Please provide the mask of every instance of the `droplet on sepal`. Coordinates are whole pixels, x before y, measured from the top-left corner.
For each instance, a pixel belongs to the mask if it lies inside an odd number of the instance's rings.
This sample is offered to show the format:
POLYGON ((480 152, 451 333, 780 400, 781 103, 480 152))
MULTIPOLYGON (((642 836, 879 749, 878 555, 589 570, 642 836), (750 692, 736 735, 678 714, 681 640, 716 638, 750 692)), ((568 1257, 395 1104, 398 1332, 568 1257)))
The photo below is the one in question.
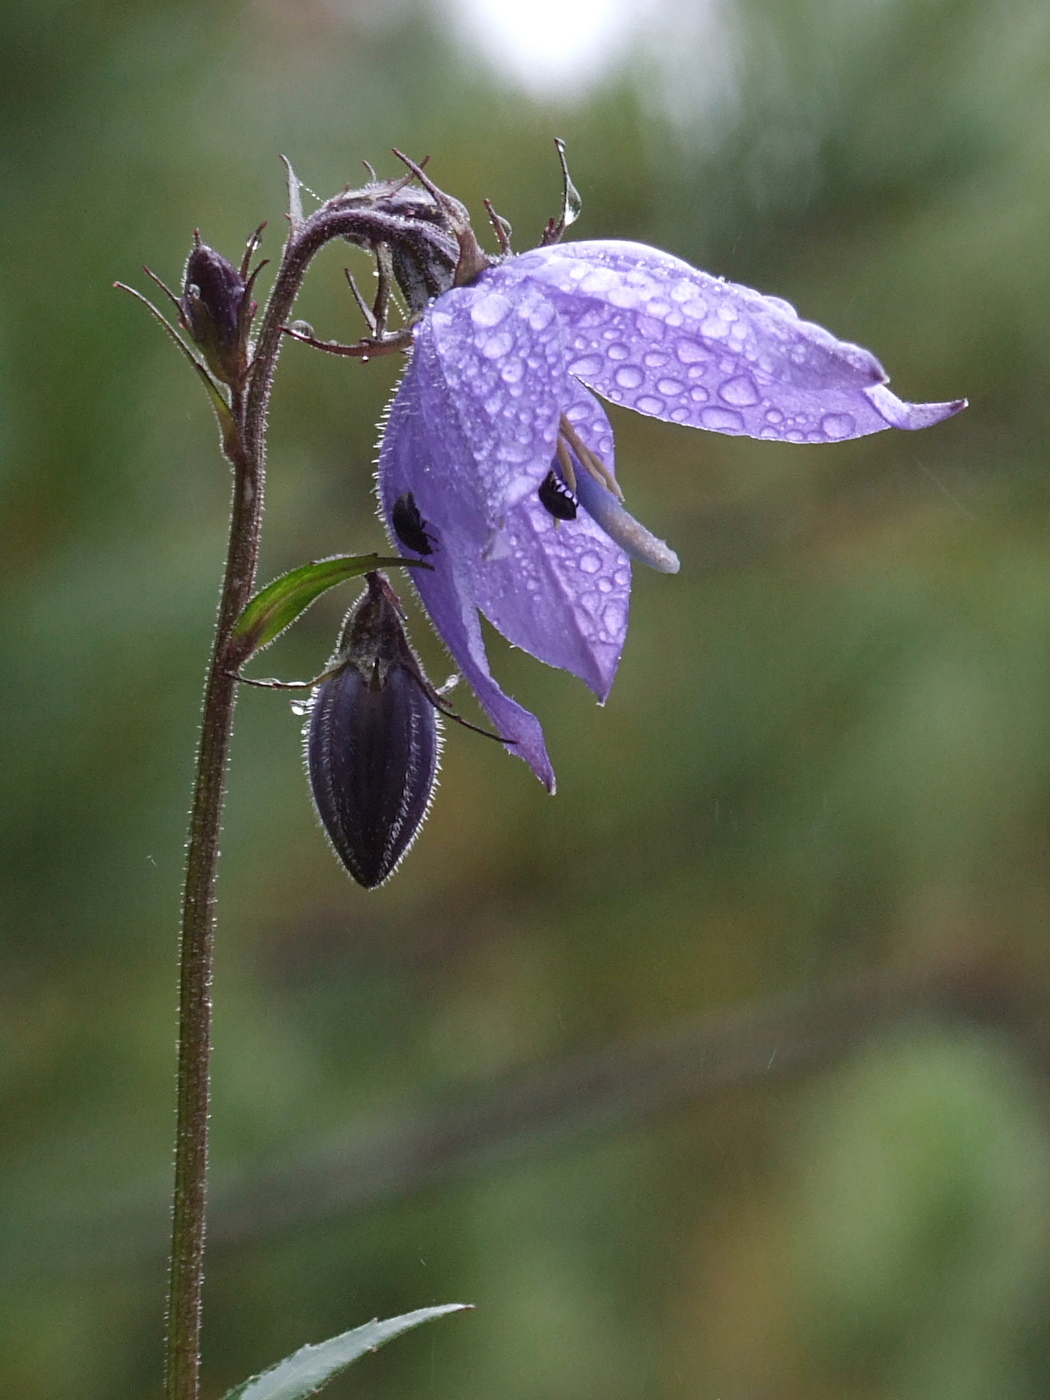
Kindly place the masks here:
POLYGON ((414 840, 428 810, 436 780, 440 743, 437 715, 430 688, 404 632, 398 600, 380 574, 366 574, 367 592, 347 617, 333 671, 315 691, 306 738, 306 762, 315 805, 334 850, 353 878, 367 888, 374 888, 389 877, 414 840))

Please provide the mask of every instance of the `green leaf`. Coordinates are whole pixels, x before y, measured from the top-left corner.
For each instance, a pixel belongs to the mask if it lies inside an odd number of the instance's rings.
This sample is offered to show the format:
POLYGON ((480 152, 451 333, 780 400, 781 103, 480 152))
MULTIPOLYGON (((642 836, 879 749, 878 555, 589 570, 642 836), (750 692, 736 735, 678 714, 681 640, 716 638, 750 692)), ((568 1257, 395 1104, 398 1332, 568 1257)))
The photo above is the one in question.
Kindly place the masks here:
POLYGON ((363 1355, 373 1351, 388 1341, 430 1320, 470 1308, 468 1304, 452 1304, 422 1309, 383 1321, 376 1320, 316 1345, 306 1345, 267 1371, 246 1381, 225 1396, 223 1400, 300 1400, 313 1395, 331 1379, 363 1355))
POLYGON ((232 637, 247 647, 244 658, 267 646, 297 618, 319 596, 337 584, 383 566, 430 567, 418 561, 370 554, 361 556, 337 556, 306 564, 283 575, 265 587, 249 601, 234 625, 232 637))

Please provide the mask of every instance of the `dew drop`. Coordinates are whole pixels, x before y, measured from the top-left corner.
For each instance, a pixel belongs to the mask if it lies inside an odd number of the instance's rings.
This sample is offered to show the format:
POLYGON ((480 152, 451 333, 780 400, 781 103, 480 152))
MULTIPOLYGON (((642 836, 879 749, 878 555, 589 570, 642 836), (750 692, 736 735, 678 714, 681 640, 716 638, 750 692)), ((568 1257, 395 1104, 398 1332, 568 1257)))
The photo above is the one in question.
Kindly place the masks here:
POLYGON ((662 414, 665 409, 665 401, 655 396, 649 395, 643 395, 635 401, 635 408, 640 412, 656 416, 662 414))
POLYGON ((676 397, 684 392, 685 386, 682 382, 676 379, 668 377, 663 377, 658 380, 656 386, 657 390, 662 394, 668 397, 676 397))
POLYGON ((607 348, 606 353, 609 359, 619 361, 626 360, 630 353, 629 347, 621 341, 617 341, 610 344, 607 348))
POLYGON ((645 377, 643 372, 637 365, 623 365, 616 371, 614 377, 615 381, 622 389, 635 389, 643 384, 645 377))
POLYGON ((678 342, 675 348, 675 352, 679 361, 684 364, 693 364, 707 361, 709 357, 707 351, 695 341, 682 339, 678 342))
POLYGON ((586 552, 580 556, 579 563, 579 568, 583 573, 591 575, 598 573, 601 567, 601 562, 600 558, 597 554, 590 552, 586 552))
POLYGON ((766 421, 771 424, 779 424, 783 422, 783 415, 778 409, 770 408, 765 414, 766 421))
POLYGON ((612 269, 599 267, 590 270, 580 283, 579 292, 589 295, 597 295, 609 292, 621 284, 621 275, 612 269))
POLYGON ((528 322, 531 329, 535 332, 539 332, 547 328, 555 317, 555 311, 550 302, 544 300, 531 309, 528 316, 528 322))
POLYGON ((633 310, 637 308, 640 300, 639 292, 633 287, 623 285, 611 289, 607 295, 607 299, 610 304, 620 309, 627 310, 633 310))
POLYGON ((711 339, 725 338, 728 334, 729 328, 728 323, 717 316, 709 316, 701 323, 700 330, 703 335, 711 339))
POLYGON ((570 373, 584 378, 596 375, 602 369, 604 361, 600 355, 590 354, 581 357, 570 363, 568 367, 570 373))
POLYGON ((710 396, 706 388, 701 385, 696 385, 690 389, 689 394, 690 399, 696 403, 703 403, 707 402, 710 396))
POLYGON ((476 338, 476 344, 484 357, 491 360, 500 359, 512 349, 514 344, 514 337, 508 330, 483 338, 476 338))
POLYGON ((737 407, 747 407, 759 403, 760 395, 753 380, 748 375, 741 375, 725 381, 719 391, 720 397, 726 402, 737 407))
POLYGON ((855 431, 855 420, 851 415, 843 413, 825 414, 821 420, 820 427, 824 435, 834 440, 841 440, 850 436, 855 431))
POLYGON ((501 323, 512 311, 512 303, 503 295, 494 292, 483 296, 472 303, 470 309, 470 316, 476 327, 491 328, 501 323))
POLYGON ((744 424, 742 416, 734 410, 717 407, 702 409, 700 416, 701 422, 704 427, 717 431, 728 433, 739 433, 743 431, 744 424))

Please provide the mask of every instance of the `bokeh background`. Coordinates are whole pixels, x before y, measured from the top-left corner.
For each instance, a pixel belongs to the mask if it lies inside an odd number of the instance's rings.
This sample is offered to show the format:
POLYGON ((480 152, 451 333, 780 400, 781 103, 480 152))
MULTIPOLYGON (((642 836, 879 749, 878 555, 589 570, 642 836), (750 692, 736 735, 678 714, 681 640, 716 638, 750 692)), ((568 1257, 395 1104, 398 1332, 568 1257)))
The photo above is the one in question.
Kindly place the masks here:
MULTIPOLYGON (((509 690, 543 717, 560 784, 554 800, 500 748, 453 728, 430 823, 393 883, 370 895, 348 882, 317 831, 301 769, 299 721, 283 696, 245 692, 238 717, 222 872, 213 1126, 215 1205, 205 1332, 208 1400, 305 1341, 427 1303, 468 1299, 478 1310, 405 1337, 331 1386, 332 1400, 1021 1400, 1048 1394, 1050 770, 1050 16, 1045 0, 579 0, 431 5, 418 0, 7 0, 1 11, 0 419, 3 513, 3 940, 0 973, 0 1394, 20 1400, 139 1400, 158 1395, 172 1106, 177 904, 196 719, 223 548, 228 480, 201 390, 142 310, 110 288, 146 263, 176 283, 194 226, 233 258, 263 217, 271 258, 281 245, 283 152, 320 196, 395 166, 390 147, 431 155, 434 176, 478 214, 488 195, 529 247, 560 196, 552 137, 565 137, 585 210, 574 236, 639 238, 770 293, 880 355, 906 399, 971 398, 969 412, 933 430, 811 449, 720 438, 613 413, 631 508, 682 555, 678 578, 637 573, 631 635, 609 704, 493 638, 494 667, 509 690)), ((315 556, 380 547, 370 483, 378 420, 398 366, 350 364, 290 346, 275 391, 262 579, 315 556)), ((327 655, 350 591, 325 601, 257 664, 262 674, 313 675, 327 655)), ((337 249, 325 250, 299 308, 323 336, 358 334, 337 249)), ((437 681, 450 667, 418 612, 412 632, 437 681)))

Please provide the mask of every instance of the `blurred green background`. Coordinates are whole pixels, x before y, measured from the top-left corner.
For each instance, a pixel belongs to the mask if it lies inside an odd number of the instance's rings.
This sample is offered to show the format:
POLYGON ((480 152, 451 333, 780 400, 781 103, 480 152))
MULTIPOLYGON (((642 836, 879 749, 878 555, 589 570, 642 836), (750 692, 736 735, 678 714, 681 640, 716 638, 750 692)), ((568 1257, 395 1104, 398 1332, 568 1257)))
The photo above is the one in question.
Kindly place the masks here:
MULTIPOLYGON (((402 1339, 331 1386, 332 1400, 1020 1400, 1050 1391, 1048 1066, 1041 1030, 1050 1002, 1050 11, 1042 0, 664 0, 592 80, 524 84, 485 58, 446 9, 376 0, 7 0, 0 14, 2 80, 0 382, 5 608, 0 1111, 0 1395, 25 1400, 120 1400, 158 1395, 172 1099, 177 904, 196 719, 222 556, 228 480, 201 390, 141 310, 110 288, 146 263, 176 283, 194 226, 233 258, 263 217, 271 258, 281 245, 283 152, 322 197, 363 178, 362 158, 393 174, 392 145, 432 158, 433 175, 476 213, 488 195, 529 247, 558 203, 553 136, 564 136, 585 209, 575 236, 639 238, 770 293, 880 355, 905 399, 971 398, 969 412, 935 429, 813 449, 722 438, 612 413, 631 508, 682 555, 678 578, 636 573, 632 628, 616 687, 602 711, 579 683, 493 641, 498 677, 543 718, 560 785, 555 800, 499 748, 453 727, 436 805, 418 845, 389 887, 369 895, 348 882, 317 831, 301 769, 299 721, 283 696, 244 693, 238 718, 220 890, 214 1101, 215 1234, 205 1300, 208 1399, 307 1340, 432 1301, 471 1300, 478 1310, 402 1339), (779 1073, 776 1021, 752 1047, 765 1069, 719 1091, 663 1103, 629 1051, 681 1023, 784 996, 835 1000, 840 977, 904 986, 908 1013, 871 1018, 829 1048, 812 1020, 812 1066, 779 1073), (514 1134, 520 1082, 611 1046, 613 1091, 579 1088, 514 1134), (442 1118, 494 1100, 508 1108, 483 1145, 431 1151, 442 1118), (415 1158, 399 1172, 379 1152, 381 1126, 408 1131, 415 1158)), ((357 366, 290 346, 274 394, 263 580, 308 558, 381 546, 370 490, 377 422, 398 371, 392 360, 357 366)), ((326 601, 255 667, 261 674, 312 675, 327 655, 350 591, 326 601)), ((358 334, 337 250, 325 251, 299 307, 323 336, 358 334)), ((412 631, 433 678, 450 667, 418 613, 412 631)), ((557 18, 536 7, 546 46, 559 50, 557 18)))

